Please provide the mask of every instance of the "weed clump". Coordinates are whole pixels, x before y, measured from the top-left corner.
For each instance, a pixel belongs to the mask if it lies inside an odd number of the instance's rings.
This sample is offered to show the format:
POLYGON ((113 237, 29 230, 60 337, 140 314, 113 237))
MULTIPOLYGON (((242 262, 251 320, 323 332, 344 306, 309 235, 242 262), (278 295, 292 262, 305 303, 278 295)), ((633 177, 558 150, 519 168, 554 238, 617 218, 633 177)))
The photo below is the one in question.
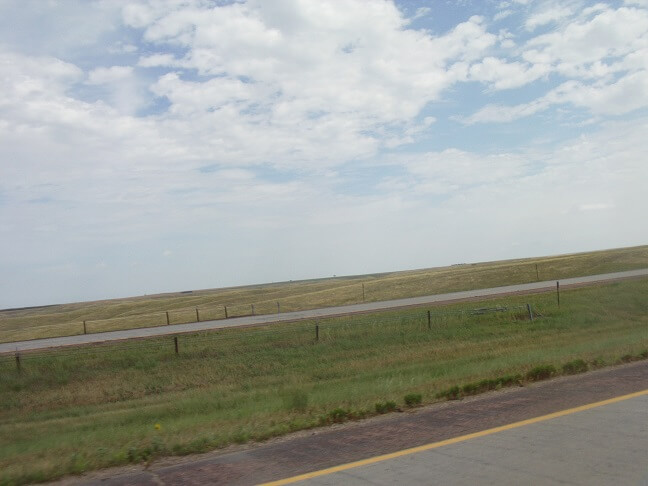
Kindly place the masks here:
POLYGON ((590 362, 591 367, 594 368, 600 368, 605 366, 605 364, 606 364, 604 359, 600 357, 598 357, 596 358, 590 362))
POLYGON ((375 409, 376 413, 381 414, 383 414, 394 411, 398 408, 395 402, 391 401, 387 401, 382 403, 380 402, 375 404, 375 409))
POLYGON ((365 418, 372 413, 370 410, 362 410, 354 411, 337 407, 339 408, 332 409, 328 414, 319 417, 319 425, 328 425, 336 423, 341 423, 345 422, 349 420, 356 420, 365 418))
POLYGON ((340 423, 346 421, 349 416, 349 411, 341 408, 337 408, 329 412, 328 417, 333 423, 340 423))
POLYGON ((435 398, 444 398, 450 400, 455 400, 459 398, 461 394, 461 390, 458 386, 454 386, 450 388, 437 393, 435 398))
POLYGON ((418 393, 412 393, 405 395, 404 399, 405 403, 408 407, 413 407, 421 404, 422 402, 422 395, 418 393))
POLYGON ((542 365, 534 368, 527 372, 526 379, 530 381, 539 381, 548 379, 555 375, 557 371, 553 365, 542 365))
POLYGON ((566 363, 562 366, 562 370, 564 374, 574 374, 586 372, 588 369, 588 365, 583 359, 577 359, 566 363))

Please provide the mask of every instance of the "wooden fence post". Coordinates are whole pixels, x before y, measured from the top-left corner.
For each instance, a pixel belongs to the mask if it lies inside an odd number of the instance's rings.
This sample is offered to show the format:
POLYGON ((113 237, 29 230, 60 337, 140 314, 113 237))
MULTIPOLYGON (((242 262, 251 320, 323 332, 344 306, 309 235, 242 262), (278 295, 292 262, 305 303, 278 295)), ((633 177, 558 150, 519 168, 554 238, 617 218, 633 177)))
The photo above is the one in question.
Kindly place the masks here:
POLYGON ((277 300, 277 312, 279 315, 280 311, 280 304, 277 300))
POLYGON ((363 298, 363 302, 365 302, 365 287, 363 282, 362 287, 362 292, 363 298))
POLYGON ((175 336, 174 337, 175 353, 177 354, 179 353, 178 342, 178 338, 179 337, 175 336))
POLYGON ((315 328, 315 333, 316 341, 319 341, 319 325, 317 322, 315 328))
POLYGON ((166 321, 167 325, 170 325, 169 311, 165 311, 166 317, 166 321))
POLYGON ((20 372, 21 372, 21 368, 20 355, 18 351, 17 350, 15 356, 17 371, 20 372))
POLYGON ((224 305, 225 318, 227 319, 228 318, 228 314, 227 307, 228 306, 224 305))
POLYGON ((254 304, 251 304, 251 311, 253 316, 255 315, 255 311, 254 304))
POLYGON ((531 321, 535 320, 534 319, 534 318, 531 305, 529 303, 525 304, 527 305, 528 314, 531 321))
POLYGON ((196 314, 196 322, 200 322, 199 311, 197 307, 195 308, 196 314))
POLYGON ((429 309, 427 312, 427 319, 428 329, 431 330, 431 313, 429 309))
POLYGON ((84 335, 85 334, 87 334, 86 322, 84 319, 83 324, 84 335))
POLYGON ((556 282, 557 297, 557 301, 559 308, 560 306, 560 292, 559 281, 556 282))

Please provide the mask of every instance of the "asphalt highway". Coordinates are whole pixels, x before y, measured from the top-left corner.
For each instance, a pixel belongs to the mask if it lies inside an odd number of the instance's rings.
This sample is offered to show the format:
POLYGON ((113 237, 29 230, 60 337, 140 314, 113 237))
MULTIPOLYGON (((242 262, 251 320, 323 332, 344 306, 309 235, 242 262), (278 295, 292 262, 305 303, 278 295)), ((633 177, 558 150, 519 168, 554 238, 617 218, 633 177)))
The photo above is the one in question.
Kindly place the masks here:
MULTIPOLYGON (((363 313, 434 304, 511 294, 530 293, 549 291, 556 288, 556 281, 544 281, 499 287, 464 291, 394 300, 364 303, 276 314, 241 317, 192 323, 115 331, 5 343, 0 343, 0 354, 68 346, 75 346, 96 343, 176 334, 223 328, 270 324, 308 319, 314 319, 359 313, 363 313)), ((559 281, 561 289, 577 286, 648 276, 648 268, 636 270, 563 279, 559 281)))

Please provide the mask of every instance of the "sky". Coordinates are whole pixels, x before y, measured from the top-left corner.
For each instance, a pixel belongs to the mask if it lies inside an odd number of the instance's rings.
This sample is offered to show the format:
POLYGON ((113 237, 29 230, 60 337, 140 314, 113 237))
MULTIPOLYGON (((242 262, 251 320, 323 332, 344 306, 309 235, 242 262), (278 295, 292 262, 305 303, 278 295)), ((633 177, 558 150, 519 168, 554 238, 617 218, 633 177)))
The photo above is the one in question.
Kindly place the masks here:
POLYGON ((648 244, 648 0, 590 1, 478 0, 385 1, 381 0, 265 0, 231 1, 187 0, 0 0, 0 308, 82 301, 185 290, 399 270, 648 244))

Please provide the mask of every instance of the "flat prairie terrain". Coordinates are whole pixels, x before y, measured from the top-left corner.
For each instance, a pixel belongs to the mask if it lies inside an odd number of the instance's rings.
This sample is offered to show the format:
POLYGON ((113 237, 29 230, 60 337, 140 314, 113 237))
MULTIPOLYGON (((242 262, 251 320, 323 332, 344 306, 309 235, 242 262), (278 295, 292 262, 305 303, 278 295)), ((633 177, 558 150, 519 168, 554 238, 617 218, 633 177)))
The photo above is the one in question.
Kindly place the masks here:
POLYGON ((256 328, 228 329, 179 336, 177 354, 172 336, 21 355, 19 370, 13 355, 0 358, 0 484, 24 484, 121 464, 145 462, 157 457, 207 451, 306 429, 481 392, 648 357, 648 279, 639 279, 564 291, 559 308, 552 294, 516 296, 433 308, 429 324, 425 308, 320 320, 317 332, 314 322, 305 321, 256 328), (526 303, 534 308, 534 320, 529 319, 526 303))
POLYGON ((373 301, 377 301, 515 284, 605 273, 648 267, 648 245, 612 250, 516 260, 458 265, 447 267, 369 275, 289 282, 222 289, 204 290, 91 302, 58 305, 28 309, 0 311, 0 342, 5 342, 79 334, 83 333, 83 320, 88 333, 162 325, 167 323, 167 311, 170 324, 195 322, 197 308, 201 320, 224 319, 226 306, 229 317, 252 314, 252 303, 256 314, 267 314, 325 307, 373 301))

